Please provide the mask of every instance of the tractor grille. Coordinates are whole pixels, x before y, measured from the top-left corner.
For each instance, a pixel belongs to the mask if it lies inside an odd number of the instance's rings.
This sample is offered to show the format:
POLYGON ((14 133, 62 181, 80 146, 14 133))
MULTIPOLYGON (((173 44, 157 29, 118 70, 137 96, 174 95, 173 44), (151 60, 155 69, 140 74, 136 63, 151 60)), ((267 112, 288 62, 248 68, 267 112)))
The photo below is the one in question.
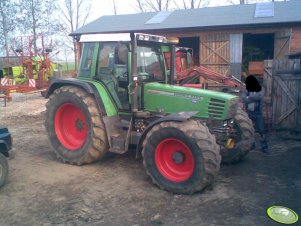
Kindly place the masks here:
POLYGON ((224 112, 225 106, 225 102, 224 100, 214 99, 216 98, 211 98, 209 104, 208 109, 209 117, 212 117, 218 119, 222 118, 224 112))

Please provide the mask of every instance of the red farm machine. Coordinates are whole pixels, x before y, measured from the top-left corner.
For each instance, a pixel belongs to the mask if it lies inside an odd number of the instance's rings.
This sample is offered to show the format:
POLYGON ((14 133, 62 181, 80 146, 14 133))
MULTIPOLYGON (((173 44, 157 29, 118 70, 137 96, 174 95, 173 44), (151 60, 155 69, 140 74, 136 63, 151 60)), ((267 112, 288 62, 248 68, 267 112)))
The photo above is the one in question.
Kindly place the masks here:
MULTIPOLYGON (((179 85, 182 86, 194 88, 208 89, 212 89, 217 91, 221 91, 229 93, 235 93, 240 94, 240 93, 244 86, 242 82, 233 76, 226 76, 207 68, 203 66, 198 66, 194 65, 193 60, 193 50, 190 48, 181 47, 177 47, 175 51, 175 73, 174 82, 179 85)), ((171 53, 166 51, 165 56, 168 70, 170 69, 169 60, 171 53)))
POLYGON ((12 56, 7 56, 2 62, 2 66, 0 69, 0 76, 1 80, 0 89, 0 93, 3 98, 8 101, 12 100, 11 93, 17 93, 42 92, 46 90, 50 79, 58 69, 58 64, 51 62, 49 55, 53 50, 50 48, 45 48, 44 41, 44 37, 40 35, 40 37, 36 39, 35 46, 39 44, 42 48, 34 48, 34 37, 19 37, 14 39, 10 48, 10 55, 12 56))

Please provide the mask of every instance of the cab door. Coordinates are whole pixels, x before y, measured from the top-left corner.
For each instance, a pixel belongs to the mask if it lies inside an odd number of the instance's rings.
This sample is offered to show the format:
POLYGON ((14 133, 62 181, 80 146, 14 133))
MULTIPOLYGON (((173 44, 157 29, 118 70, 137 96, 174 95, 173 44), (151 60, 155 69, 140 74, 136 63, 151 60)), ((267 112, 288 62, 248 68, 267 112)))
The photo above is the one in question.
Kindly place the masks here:
POLYGON ((128 60, 128 48, 127 44, 112 42, 105 43, 100 43, 96 67, 97 66, 95 78, 97 80, 104 84, 108 90, 112 98, 120 110, 129 110, 128 81, 128 68, 127 64, 128 60))

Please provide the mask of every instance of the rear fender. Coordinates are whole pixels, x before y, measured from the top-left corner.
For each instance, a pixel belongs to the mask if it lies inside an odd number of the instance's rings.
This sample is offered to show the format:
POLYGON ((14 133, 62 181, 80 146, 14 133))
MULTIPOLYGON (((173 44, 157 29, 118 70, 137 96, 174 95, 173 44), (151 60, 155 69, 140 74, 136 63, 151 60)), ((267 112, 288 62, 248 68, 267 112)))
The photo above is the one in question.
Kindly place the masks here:
POLYGON ((142 145, 145 138, 148 132, 156 125, 163 122, 173 121, 176 122, 183 122, 191 118, 199 112, 194 111, 192 112, 180 112, 166 116, 160 117, 159 119, 155 120, 148 125, 141 136, 138 142, 138 144, 136 150, 136 156, 138 156, 138 154, 142 149, 142 145))
POLYGON ((94 95, 94 91, 90 84, 86 82, 80 80, 74 79, 56 79, 54 80, 53 80, 49 86, 49 87, 45 96, 47 98, 57 89, 64 86, 74 86, 79 87, 85 90, 87 93, 92 94, 94 95))

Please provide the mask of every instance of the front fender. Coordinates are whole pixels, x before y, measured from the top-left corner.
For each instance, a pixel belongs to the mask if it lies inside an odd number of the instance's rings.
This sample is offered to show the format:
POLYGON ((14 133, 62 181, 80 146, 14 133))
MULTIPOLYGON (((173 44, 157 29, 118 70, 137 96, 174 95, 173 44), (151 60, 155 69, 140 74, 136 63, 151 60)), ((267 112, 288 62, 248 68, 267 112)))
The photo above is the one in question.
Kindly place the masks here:
POLYGON ((140 152, 142 148, 142 144, 148 132, 156 125, 163 122, 174 121, 179 122, 183 122, 191 118, 199 112, 193 111, 191 112, 180 112, 173 114, 171 114, 167 116, 163 116, 152 122, 147 126, 140 137, 136 150, 136 156, 138 156, 138 152, 140 152))

